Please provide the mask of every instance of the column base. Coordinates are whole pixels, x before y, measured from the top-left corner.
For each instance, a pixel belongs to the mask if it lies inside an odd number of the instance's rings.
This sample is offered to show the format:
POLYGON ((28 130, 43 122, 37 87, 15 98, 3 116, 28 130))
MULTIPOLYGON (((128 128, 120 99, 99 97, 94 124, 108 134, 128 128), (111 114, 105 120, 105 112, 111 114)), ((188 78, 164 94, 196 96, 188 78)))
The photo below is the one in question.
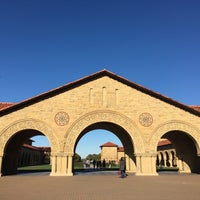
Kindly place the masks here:
POLYGON ((50 173, 50 176, 73 176, 73 173, 69 174, 59 173, 50 173))
POLYGON ((158 176, 160 174, 156 173, 144 173, 136 172, 136 174, 134 175, 139 176, 158 176))

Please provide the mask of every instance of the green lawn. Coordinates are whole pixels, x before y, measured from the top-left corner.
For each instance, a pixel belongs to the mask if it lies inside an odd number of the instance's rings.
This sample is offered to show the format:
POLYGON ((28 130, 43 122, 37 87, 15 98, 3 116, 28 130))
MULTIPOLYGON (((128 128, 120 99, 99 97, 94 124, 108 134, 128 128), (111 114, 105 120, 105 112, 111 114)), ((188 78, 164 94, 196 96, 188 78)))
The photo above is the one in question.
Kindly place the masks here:
POLYGON ((47 171, 51 171, 51 165, 47 164, 48 165, 40 165, 32 166, 20 167, 18 168, 18 172, 41 172, 45 171, 43 172, 47 171))
MULTIPOLYGON (((19 167, 18 170, 19 173, 25 173, 40 172, 50 172, 51 170, 51 166, 50 164, 46 164, 44 165, 28 166, 23 167, 19 167)), ((84 167, 82 162, 74 162, 74 170, 84 170, 84 167)), ((109 168, 108 164, 107 166, 106 164, 106 169, 109 170, 116 170, 120 167, 117 165, 113 165, 112 168, 109 168)))
POLYGON ((159 172, 160 171, 177 171, 180 169, 176 167, 157 167, 157 171, 159 172))

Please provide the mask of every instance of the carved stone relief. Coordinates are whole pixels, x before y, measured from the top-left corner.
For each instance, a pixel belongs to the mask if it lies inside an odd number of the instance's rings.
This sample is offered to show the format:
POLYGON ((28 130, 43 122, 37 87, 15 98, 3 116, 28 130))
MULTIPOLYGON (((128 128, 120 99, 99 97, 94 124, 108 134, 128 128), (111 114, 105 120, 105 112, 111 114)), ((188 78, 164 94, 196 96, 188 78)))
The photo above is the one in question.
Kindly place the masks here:
POLYGON ((118 125, 122 127, 127 131, 134 142, 134 148, 136 152, 142 152, 144 151, 144 147, 142 138, 136 126, 133 121, 132 121, 127 117, 123 115, 116 112, 110 111, 96 111, 87 114, 83 116, 73 123, 73 124, 66 134, 65 136, 66 140, 66 147, 65 151, 69 151, 73 152, 74 146, 79 135, 85 128, 92 124, 99 122, 110 122, 118 125))
POLYGON ((51 145, 52 152, 53 151, 57 151, 58 147, 59 149, 58 142, 58 141, 56 137, 53 133, 52 129, 41 121, 33 119, 24 119, 26 120, 21 120, 14 123, 4 129, 0 134, 0 139, 1 137, 0 144, 1 149, 5 149, 4 148, 9 139, 15 134, 20 131, 27 129, 32 129, 40 131, 42 133, 48 138, 51 145))
POLYGON ((156 129, 153 131, 152 136, 150 140, 150 149, 155 151, 157 150, 157 146, 158 142, 163 135, 168 132, 176 130, 184 132, 190 135, 194 140, 196 142, 198 153, 200 153, 200 148, 199 150, 200 144, 200 130, 195 127, 192 125, 188 123, 181 121, 170 121, 161 125, 156 129))
POLYGON ((140 113, 139 120, 140 124, 145 127, 147 127, 151 126, 151 125, 153 122, 153 118, 151 114, 149 113, 142 113, 141 115, 140 113))
POLYGON ((55 120, 56 124, 60 126, 64 126, 68 124, 69 120, 69 115, 65 112, 58 112, 55 116, 55 120))

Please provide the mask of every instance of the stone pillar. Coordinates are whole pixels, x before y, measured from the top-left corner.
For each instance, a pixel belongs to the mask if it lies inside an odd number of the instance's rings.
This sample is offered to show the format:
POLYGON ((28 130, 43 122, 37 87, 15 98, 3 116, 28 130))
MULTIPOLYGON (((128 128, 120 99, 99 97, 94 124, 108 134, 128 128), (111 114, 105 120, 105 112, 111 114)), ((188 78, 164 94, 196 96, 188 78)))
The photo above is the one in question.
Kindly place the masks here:
POLYGON ((136 154, 136 164, 137 168, 136 175, 152 175, 154 176, 159 174, 156 171, 156 160, 157 154, 155 153, 139 153, 141 154, 136 154))
POLYGON ((64 153, 53 153, 51 157, 52 157, 52 167, 51 174, 49 175, 54 176, 67 176, 67 155, 64 153))
POLYGON ((0 178, 2 175, 1 171, 2 173, 2 165, 3 157, 4 156, 0 155, 0 178))
POLYGON ((67 165, 67 176, 73 176, 72 168, 73 164, 73 153, 67 153, 67 162, 68 160, 67 165))
POLYGON ((57 157, 55 155, 51 155, 51 172, 50 176, 52 176, 56 173, 57 169, 57 157))
POLYGON ((141 155, 137 154, 136 157, 136 175, 141 175, 141 155))
POLYGON ((130 171, 130 157, 126 155, 125 156, 126 166, 126 170, 129 171, 130 171))
POLYGON ((183 159, 178 159, 178 163, 179 173, 191 173, 190 167, 188 165, 183 159))

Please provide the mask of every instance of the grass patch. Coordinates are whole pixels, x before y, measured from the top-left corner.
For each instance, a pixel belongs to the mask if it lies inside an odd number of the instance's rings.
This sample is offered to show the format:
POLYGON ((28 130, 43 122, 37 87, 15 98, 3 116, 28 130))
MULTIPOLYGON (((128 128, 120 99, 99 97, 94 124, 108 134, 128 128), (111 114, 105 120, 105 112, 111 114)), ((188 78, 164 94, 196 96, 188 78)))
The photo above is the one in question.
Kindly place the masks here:
MULTIPOLYGON (((19 167, 18 169, 18 173, 26 173, 43 172, 50 172, 51 170, 51 166, 50 164, 47 164, 43 165, 39 165, 31 166, 19 167)), ((85 169, 83 165, 83 162, 74 162, 74 171, 89 171, 87 170, 91 171, 98 170, 102 171, 105 170, 114 171, 119 169, 119 165, 113 165, 112 164, 111 169, 107 163, 106 168, 97 168, 99 169, 95 168, 96 169, 91 168, 87 168, 85 169)))
POLYGON ((38 172, 50 172, 51 170, 51 165, 47 164, 48 165, 41 165, 31 166, 19 167, 18 170, 19 173, 23 173, 38 172))
POLYGON ((180 169, 177 167, 157 167, 157 172, 162 171, 172 171, 176 172, 180 169))

